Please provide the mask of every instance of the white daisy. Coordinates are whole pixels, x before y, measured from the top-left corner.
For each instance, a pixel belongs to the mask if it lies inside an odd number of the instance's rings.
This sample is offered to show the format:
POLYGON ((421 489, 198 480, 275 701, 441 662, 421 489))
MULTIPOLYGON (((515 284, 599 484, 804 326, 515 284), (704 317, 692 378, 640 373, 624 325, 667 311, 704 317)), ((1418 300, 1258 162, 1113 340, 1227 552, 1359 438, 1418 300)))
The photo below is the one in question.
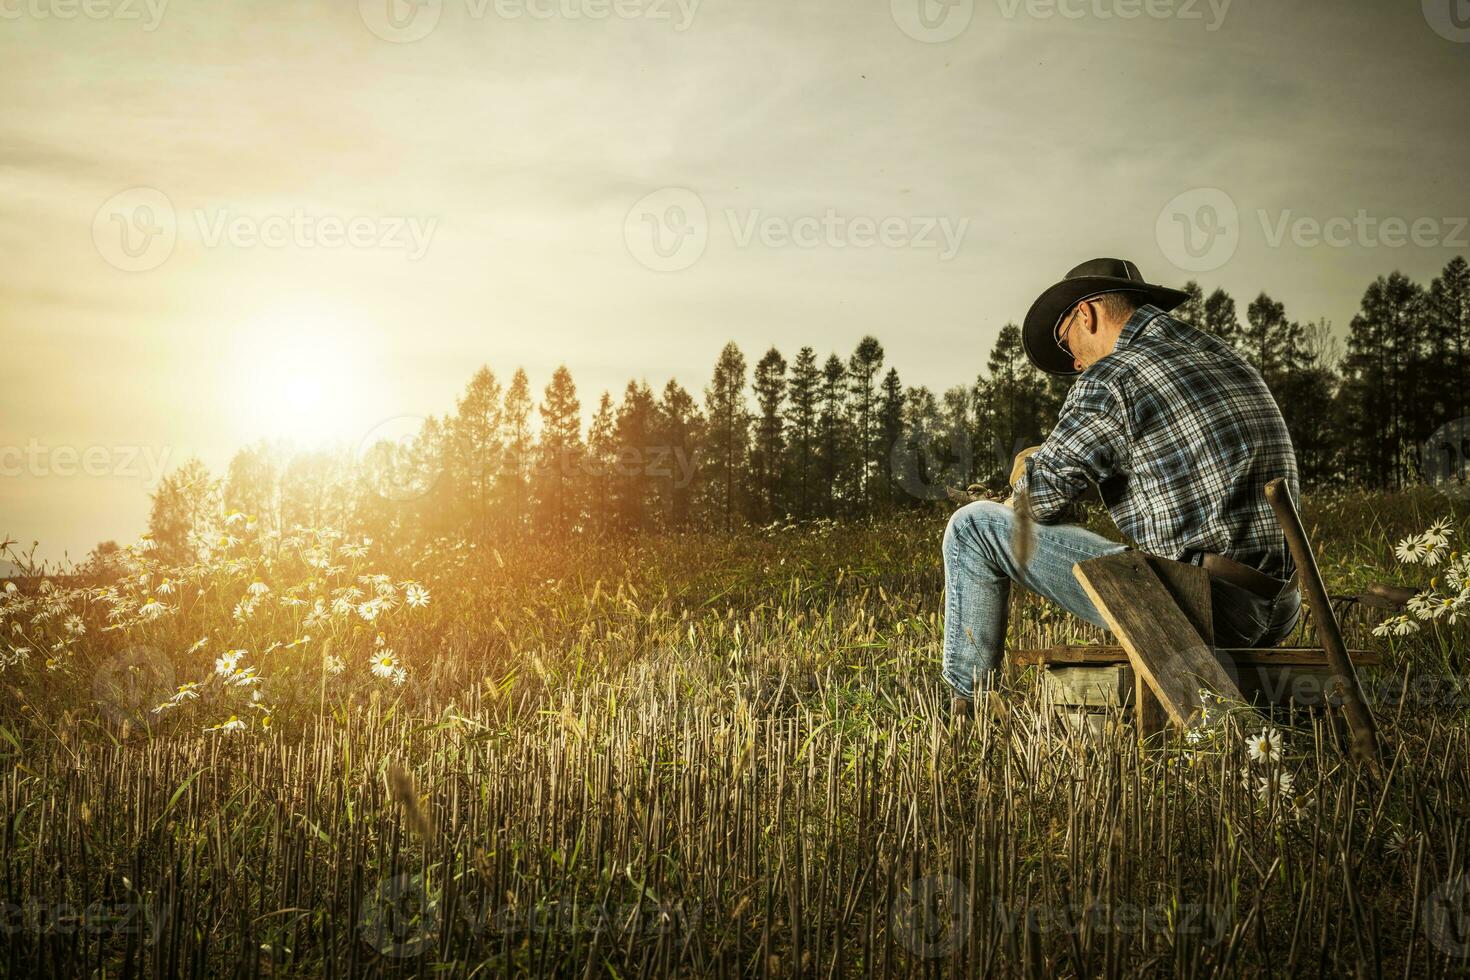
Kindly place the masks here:
POLYGON ((378 651, 375 655, 372 662, 371 671, 375 676, 386 679, 393 679, 395 671, 399 669, 396 656, 392 650, 384 648, 378 651))
POLYGON ((1249 754, 1252 761, 1259 761, 1278 762, 1281 758, 1282 737, 1280 733, 1273 729, 1267 728, 1258 733, 1249 740, 1248 745, 1249 754))
POLYGON ((410 607, 419 608, 427 606, 430 600, 430 594, 426 588, 416 583, 410 583, 405 586, 405 600, 410 607))

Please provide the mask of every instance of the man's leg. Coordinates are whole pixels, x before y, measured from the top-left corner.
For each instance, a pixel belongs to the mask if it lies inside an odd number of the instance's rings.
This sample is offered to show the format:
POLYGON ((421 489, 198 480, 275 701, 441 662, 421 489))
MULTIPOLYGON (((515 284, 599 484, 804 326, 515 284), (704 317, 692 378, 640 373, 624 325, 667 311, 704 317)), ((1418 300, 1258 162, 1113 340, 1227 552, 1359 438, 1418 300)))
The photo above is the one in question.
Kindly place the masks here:
POLYGON ((1106 625, 1072 573, 1074 563, 1124 551, 1125 547, 1077 525, 1034 525, 1035 544, 1030 562, 1022 569, 1014 559, 1012 540, 1016 513, 1010 507, 990 501, 979 501, 962 507, 952 515, 942 541, 946 583, 943 677, 959 697, 970 698, 992 686, 1004 648, 1010 587, 1012 580, 1064 607, 1068 611, 1097 626, 1106 625))

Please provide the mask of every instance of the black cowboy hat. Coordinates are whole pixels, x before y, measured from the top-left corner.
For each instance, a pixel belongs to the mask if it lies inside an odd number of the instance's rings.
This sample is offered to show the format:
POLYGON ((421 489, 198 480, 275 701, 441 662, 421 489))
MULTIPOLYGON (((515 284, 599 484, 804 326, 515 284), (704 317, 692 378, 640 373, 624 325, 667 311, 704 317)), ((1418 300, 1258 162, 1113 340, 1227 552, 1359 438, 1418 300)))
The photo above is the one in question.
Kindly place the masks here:
POLYGON ((1062 317, 1081 300, 1112 292, 1132 292, 1141 294, 1145 301, 1168 312, 1189 298, 1184 291, 1145 282, 1136 265, 1130 261, 1111 258, 1097 258, 1080 264, 1068 272, 1063 280, 1046 289, 1032 305, 1025 318, 1022 332, 1023 348, 1033 365, 1052 375, 1069 376, 1078 374, 1073 361, 1057 344, 1057 332, 1062 317))

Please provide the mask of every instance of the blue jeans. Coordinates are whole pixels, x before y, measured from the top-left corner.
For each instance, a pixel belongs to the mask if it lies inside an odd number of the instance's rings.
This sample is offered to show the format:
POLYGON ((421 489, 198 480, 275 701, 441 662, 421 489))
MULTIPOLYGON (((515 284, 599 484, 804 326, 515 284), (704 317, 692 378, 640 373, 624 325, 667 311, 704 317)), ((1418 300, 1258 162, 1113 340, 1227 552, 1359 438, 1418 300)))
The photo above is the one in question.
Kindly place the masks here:
MULTIPOLYGON (((1017 582, 1097 627, 1107 626, 1073 574, 1074 563, 1125 551, 1126 547, 1077 525, 1035 525, 1032 559, 1023 569, 1015 560, 1011 543, 1016 512, 997 502, 981 501, 963 506, 952 515, 945 531, 942 550, 945 572, 945 633, 942 675, 958 696, 970 697, 993 686, 1004 648, 1011 582, 1017 582)), ((1286 589, 1271 601, 1227 583, 1212 580, 1212 613, 1218 647, 1272 645, 1285 636, 1296 623, 1301 607, 1297 589, 1286 589)))

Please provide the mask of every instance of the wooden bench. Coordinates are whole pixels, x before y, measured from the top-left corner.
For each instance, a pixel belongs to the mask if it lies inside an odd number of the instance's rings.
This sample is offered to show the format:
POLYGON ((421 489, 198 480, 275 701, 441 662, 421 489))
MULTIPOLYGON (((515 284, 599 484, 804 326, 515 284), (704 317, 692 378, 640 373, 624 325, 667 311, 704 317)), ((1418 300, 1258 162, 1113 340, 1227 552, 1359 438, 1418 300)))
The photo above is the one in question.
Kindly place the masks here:
MULTIPOLYGON (((1203 568, 1133 552, 1079 563, 1075 572, 1118 637, 1132 637, 1152 669, 1140 671, 1125 644, 1061 645, 1018 651, 1009 657, 1011 665, 1040 667, 1043 699, 1058 709, 1067 723, 1101 733, 1109 716, 1130 718, 1142 737, 1159 733, 1172 721, 1180 728, 1192 727, 1196 720, 1182 705, 1198 705, 1198 689, 1204 687, 1225 698, 1263 708, 1290 705, 1311 709, 1342 704, 1341 684, 1322 649, 1312 647, 1214 648, 1209 575, 1203 568), (1173 690, 1180 709, 1170 712, 1145 673, 1155 674, 1153 681, 1173 690)), ((1353 650, 1349 653, 1355 668, 1378 665, 1379 655, 1369 650, 1353 650)))

